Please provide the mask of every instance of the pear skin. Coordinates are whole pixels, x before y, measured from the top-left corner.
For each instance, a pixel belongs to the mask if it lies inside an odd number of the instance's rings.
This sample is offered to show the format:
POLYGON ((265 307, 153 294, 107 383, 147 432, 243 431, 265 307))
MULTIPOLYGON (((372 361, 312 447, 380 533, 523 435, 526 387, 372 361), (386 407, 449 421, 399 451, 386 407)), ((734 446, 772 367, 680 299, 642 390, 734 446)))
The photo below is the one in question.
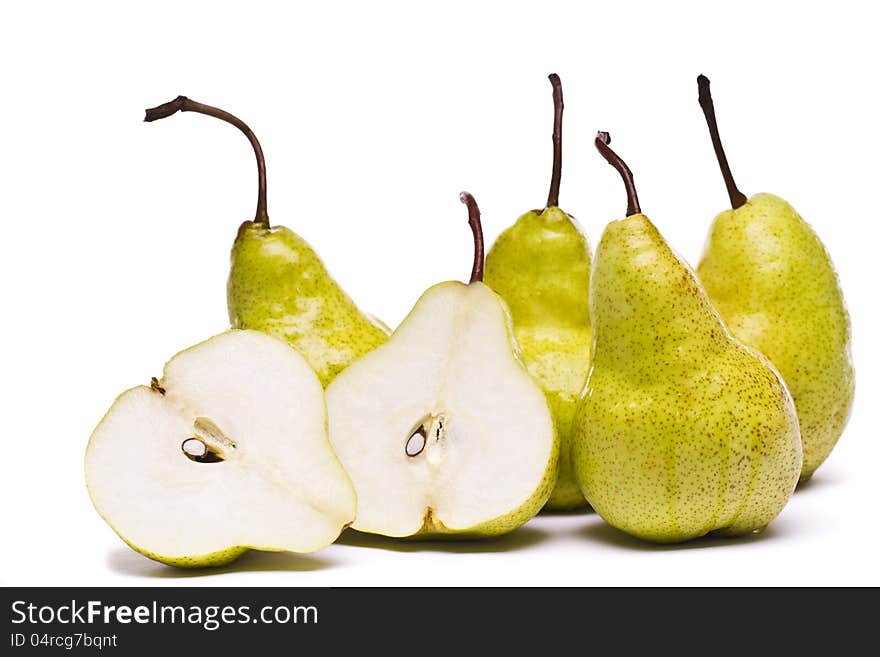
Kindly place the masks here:
POLYGON ((639 207, 630 171, 608 145, 608 133, 600 133, 596 147, 623 175, 629 198, 627 218, 608 225, 596 250, 590 282, 590 310, 593 334, 590 375, 574 423, 574 466, 584 494, 597 512, 612 525, 644 540, 663 543, 680 542, 709 534, 736 535, 760 531, 782 510, 795 489, 802 464, 801 439, 793 400, 779 374, 765 357, 740 342, 729 331, 691 269, 672 250, 639 207))
POLYGON ((803 443, 804 459, 801 480, 807 480, 829 455, 843 431, 849 416, 854 395, 854 373, 850 345, 850 320, 836 273, 828 252, 815 233, 790 204, 777 196, 763 193, 751 197, 742 207, 721 212, 713 222, 702 260, 697 271, 700 280, 733 334, 768 357, 779 371, 792 394, 798 415, 803 443))
POLYGON ((793 397, 798 414, 803 444, 804 460, 800 480, 808 480, 829 455, 846 426, 852 406, 855 382, 850 343, 850 321, 833 262, 818 236, 789 203, 774 195, 763 193, 747 198, 736 185, 721 141, 708 77, 698 77, 699 99, 732 208, 719 214, 713 222, 702 260, 697 270, 704 287, 735 336, 767 356, 780 371, 793 397))
POLYGON ((314 250, 300 237, 286 227, 270 225, 267 207, 267 181, 265 160, 261 145, 253 132, 244 122, 224 110, 180 96, 175 99, 146 111, 145 121, 150 122, 166 118, 180 112, 195 112, 219 119, 237 127, 248 139, 255 153, 258 172, 258 195, 255 219, 241 224, 232 249, 230 274, 227 285, 228 310, 231 328, 258 330, 285 340, 301 354, 315 371, 324 387, 351 362, 387 340, 388 328, 362 312, 331 276, 314 250))
POLYGON ((230 323, 231 327, 258 330, 283 339, 303 355, 316 372, 325 387, 350 363, 387 341, 388 330, 361 311, 354 302, 330 275, 317 253, 297 234, 283 226, 271 228, 256 222, 244 222, 232 249, 230 273, 227 286, 230 323))
POLYGON ((574 219, 558 207, 561 172, 563 99, 560 78, 555 74, 550 74, 554 102, 553 169, 546 209, 527 212, 499 236, 486 258, 485 280, 506 302, 513 316, 515 334, 529 372, 544 389, 561 443, 557 483, 546 505, 549 510, 567 511, 588 506, 579 488, 571 462, 571 423, 589 370, 590 328, 588 297, 590 266, 590 251, 587 238, 574 219))
POLYGON ((588 299, 590 268, 590 252, 586 237, 570 216, 556 206, 540 212, 532 211, 525 214, 500 235, 487 255, 485 282, 506 301, 513 318, 515 335, 528 370, 543 388, 553 415, 561 445, 558 480, 546 507, 553 510, 570 510, 587 505, 577 483, 570 459, 571 423, 589 370, 590 330, 588 299))
POLYGON ((608 226, 597 249, 590 290, 591 313, 595 338, 591 372, 575 424, 575 465, 584 493, 597 512, 613 526, 648 541, 679 542, 712 533, 735 535, 761 530, 780 512, 793 492, 800 473, 802 454, 795 406, 779 375, 765 358, 742 344, 730 334, 689 267, 676 256, 645 215, 635 215, 608 226))

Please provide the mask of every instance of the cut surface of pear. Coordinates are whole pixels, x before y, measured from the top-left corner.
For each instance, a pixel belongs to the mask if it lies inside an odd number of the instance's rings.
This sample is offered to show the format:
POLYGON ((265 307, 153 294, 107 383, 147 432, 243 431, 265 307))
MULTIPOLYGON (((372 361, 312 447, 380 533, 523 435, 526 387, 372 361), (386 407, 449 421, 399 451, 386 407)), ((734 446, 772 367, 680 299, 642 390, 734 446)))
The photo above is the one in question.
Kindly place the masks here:
POLYGON ((270 225, 267 207, 266 165, 261 145, 252 130, 241 120, 223 110, 180 96, 172 101, 146 111, 145 121, 151 122, 182 112, 194 112, 217 118, 237 127, 249 140, 254 150, 258 169, 258 198, 255 219, 241 224, 231 252, 231 264, 227 287, 228 310, 231 328, 258 330, 285 340, 304 356, 325 386, 348 364, 385 341, 389 332, 385 325, 361 311, 330 274, 317 254, 305 240, 286 227, 270 225))
POLYGON ((330 441, 358 490, 359 510, 354 529, 396 537, 423 536, 488 536, 509 532, 536 514, 549 496, 557 473, 558 443, 548 404, 540 386, 532 379, 520 359, 509 313, 502 299, 482 282, 482 240, 476 204, 466 195, 475 236, 475 262, 470 285, 447 281, 427 290, 388 341, 348 367, 327 388, 330 441))
POLYGON ((601 132, 596 147, 623 172, 631 193, 627 219, 609 223, 596 250, 590 288, 590 306, 594 336, 591 370, 575 422, 576 437, 573 453, 577 475, 587 499, 608 523, 633 535, 655 542, 679 542, 708 534, 735 535, 760 531, 782 510, 796 487, 802 461, 801 440, 794 403, 781 377, 765 357, 737 340, 729 331, 688 265, 675 254, 651 222, 640 212, 629 172, 607 145, 608 136, 601 132))
POLYGON ((93 433, 86 451, 85 466, 88 491, 98 512, 129 546, 149 557, 178 567, 215 566, 230 562, 249 549, 276 551, 311 552, 329 545, 354 518, 356 499, 353 487, 330 446, 326 432, 326 413, 321 384, 304 359, 284 342, 255 331, 231 330, 177 354, 167 363, 162 380, 128 390, 119 396, 93 433))
POLYGON ((548 399, 560 442, 559 472, 556 485, 545 507, 551 510, 571 510, 588 505, 579 487, 571 462, 572 420, 588 373, 591 336, 588 297, 591 256, 587 237, 574 219, 559 207, 559 190, 562 166, 562 129, 563 99, 559 75, 551 74, 549 78, 553 87, 554 113, 552 178, 546 208, 525 213, 499 236, 486 257, 485 282, 507 302, 513 319, 515 334, 529 372, 542 386, 548 399))
POLYGON ((509 531, 536 513, 547 498, 555 478, 557 447, 546 398, 515 355, 515 343, 503 302, 483 283, 465 284, 450 282, 429 288, 388 342, 350 366, 327 389, 331 443, 358 490, 359 510, 354 529, 398 537, 420 534, 470 533, 487 535, 509 531))
POLYGON ((854 396, 855 380, 850 344, 851 330, 849 314, 831 257, 814 230, 788 202, 772 194, 760 193, 748 198, 737 189, 721 144, 708 78, 699 76, 700 99, 733 207, 720 213, 713 222, 697 274, 733 334, 768 357, 781 374, 794 398, 802 436, 804 456, 801 480, 809 479, 831 452, 847 424, 854 396))

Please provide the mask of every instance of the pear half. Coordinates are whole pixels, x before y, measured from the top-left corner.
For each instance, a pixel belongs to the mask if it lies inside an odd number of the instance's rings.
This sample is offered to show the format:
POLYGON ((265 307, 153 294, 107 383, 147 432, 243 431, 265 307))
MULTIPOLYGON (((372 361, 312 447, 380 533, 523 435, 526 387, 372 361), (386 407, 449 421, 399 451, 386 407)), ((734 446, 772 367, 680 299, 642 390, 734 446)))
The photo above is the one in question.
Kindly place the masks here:
POLYGON ((355 516, 356 497, 352 485, 328 443, 322 385, 303 357, 284 342, 253 330, 231 330, 177 354, 167 363, 162 380, 128 390, 118 398, 92 434, 85 455, 86 482, 96 510, 128 545, 146 556, 171 565, 187 567, 223 565, 249 550, 312 552, 332 543, 355 516))
MULTIPOLYGON (((445 282, 428 289, 387 342, 348 366, 326 389, 331 443, 358 491, 359 509, 354 529, 395 537, 428 536, 488 536, 509 532, 536 514, 549 497, 556 478, 559 447, 550 410, 542 389, 530 376, 520 358, 509 313, 502 299, 479 280, 482 269, 482 261, 471 283, 445 282)), ((481 242, 475 257, 482 258, 481 242)))

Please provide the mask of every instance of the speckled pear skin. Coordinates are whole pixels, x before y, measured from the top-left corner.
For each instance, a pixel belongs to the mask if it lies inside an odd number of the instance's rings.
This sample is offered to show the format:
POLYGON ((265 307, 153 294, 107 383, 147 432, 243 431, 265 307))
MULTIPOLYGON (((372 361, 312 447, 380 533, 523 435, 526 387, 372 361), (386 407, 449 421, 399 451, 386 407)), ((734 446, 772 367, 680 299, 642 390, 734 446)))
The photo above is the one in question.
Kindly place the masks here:
POLYGON ((361 311, 330 275, 314 250, 298 235, 283 226, 268 228, 261 224, 249 221, 242 224, 232 250, 230 275, 228 281, 228 308, 231 327, 258 330, 287 341, 303 355, 316 372, 324 388, 351 362, 387 341, 388 329, 361 311))
POLYGON ((208 554, 189 557, 167 557, 149 552, 135 545, 120 535, 123 541, 134 550, 151 559, 167 565, 179 568, 189 568, 193 569, 217 567, 223 566, 233 562, 252 548, 246 547, 232 547, 228 549, 208 554))
POLYGON ((714 220, 701 263, 697 270, 700 280, 733 334, 768 357, 779 370, 794 399, 802 435, 804 458, 801 480, 807 480, 829 455, 841 435, 848 420, 854 395, 854 373, 850 344, 850 320, 836 273, 829 254, 813 230, 787 202, 774 195, 763 193, 754 196, 741 208, 721 212, 714 220))
POLYGON ((570 510, 588 506, 574 475, 571 460, 571 425, 588 370, 591 337, 588 298, 591 257, 587 238, 573 219, 558 207, 550 207, 542 211, 528 211, 499 236, 487 255, 484 280, 507 303, 513 318, 515 335, 528 370, 544 389, 560 441, 559 473, 556 485, 545 507, 551 510, 570 510))
POLYGON ((663 543, 681 542, 708 534, 735 535, 762 530, 782 509, 796 487, 802 463, 802 450, 794 403, 781 378, 766 358, 732 337, 691 269, 674 253, 645 215, 637 214, 608 225, 595 254, 590 287, 590 305, 593 330, 592 367, 575 421, 574 464, 583 492, 598 513, 613 526, 645 540, 663 543))
POLYGON ((122 535, 118 534, 127 545, 137 552, 155 561, 171 566, 190 569, 213 568, 224 566, 234 562, 247 552, 254 550, 268 552, 285 552, 276 548, 269 548, 258 546, 237 546, 207 554, 182 557, 169 557, 150 552, 130 542, 122 535))

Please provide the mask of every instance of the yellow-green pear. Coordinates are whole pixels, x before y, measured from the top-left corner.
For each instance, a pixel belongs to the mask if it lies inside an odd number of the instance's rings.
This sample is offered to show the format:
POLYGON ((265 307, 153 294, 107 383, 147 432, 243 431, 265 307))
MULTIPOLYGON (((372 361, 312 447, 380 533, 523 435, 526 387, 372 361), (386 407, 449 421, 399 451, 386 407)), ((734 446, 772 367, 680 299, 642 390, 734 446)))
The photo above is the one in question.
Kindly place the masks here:
POLYGON ((622 175, 628 192, 627 218, 608 224, 595 251, 590 287, 590 308, 593 331, 590 375, 575 419, 574 464, 583 492, 596 511, 610 524, 641 539, 662 543, 679 542, 709 534, 734 535, 760 531, 781 511, 797 485, 802 459, 801 441, 793 401, 778 373, 764 356, 744 345, 730 333, 689 266, 671 248, 640 209, 630 171, 608 145, 608 133, 599 133, 595 146, 622 175))
POLYGON ((834 265, 819 237, 788 202, 772 194, 760 193, 748 198, 737 189, 721 144, 708 79, 701 75, 698 79, 700 100, 733 208, 721 212, 713 222, 697 275, 733 334, 768 357, 782 375, 794 399, 800 424, 804 456, 801 480, 809 479, 831 452, 847 424, 854 395, 854 373, 850 345, 850 321, 834 265))
POLYGON ((505 300, 512 314, 515 334, 529 372, 543 387, 552 411, 560 441, 559 473, 556 485, 546 505, 550 510, 571 510, 587 505, 575 478, 570 456, 572 419, 589 370, 590 330, 588 295, 590 268, 590 248, 586 237, 573 217, 559 207, 562 144, 561 137, 563 102, 560 78, 555 73, 550 76, 554 94, 553 166, 550 189, 545 209, 528 211, 499 236, 486 257, 485 282, 505 300))
POLYGON ((307 359, 325 387, 348 364, 387 340, 388 330, 379 322, 362 312, 328 272, 320 258, 305 240, 286 227, 270 225, 266 197, 266 168, 262 149, 253 131, 241 120, 225 111, 181 97, 146 111, 146 122, 162 119, 179 112, 195 112, 218 118, 235 126, 246 135, 255 152, 258 168, 258 201, 255 219, 241 224, 232 249, 230 274, 228 280, 228 308, 231 327, 258 330, 286 340, 307 359))
POLYGON ((461 200, 467 204, 474 237, 474 263, 469 284, 454 281, 437 284, 426 291, 387 342, 348 366, 326 389, 330 441, 354 484, 359 499, 355 530, 395 537, 424 538, 482 537, 507 533, 537 514, 551 493, 557 474, 558 444, 548 403, 540 386, 531 378, 520 358, 510 316, 504 301, 483 282, 483 245, 478 208, 471 195, 464 193, 461 200))

